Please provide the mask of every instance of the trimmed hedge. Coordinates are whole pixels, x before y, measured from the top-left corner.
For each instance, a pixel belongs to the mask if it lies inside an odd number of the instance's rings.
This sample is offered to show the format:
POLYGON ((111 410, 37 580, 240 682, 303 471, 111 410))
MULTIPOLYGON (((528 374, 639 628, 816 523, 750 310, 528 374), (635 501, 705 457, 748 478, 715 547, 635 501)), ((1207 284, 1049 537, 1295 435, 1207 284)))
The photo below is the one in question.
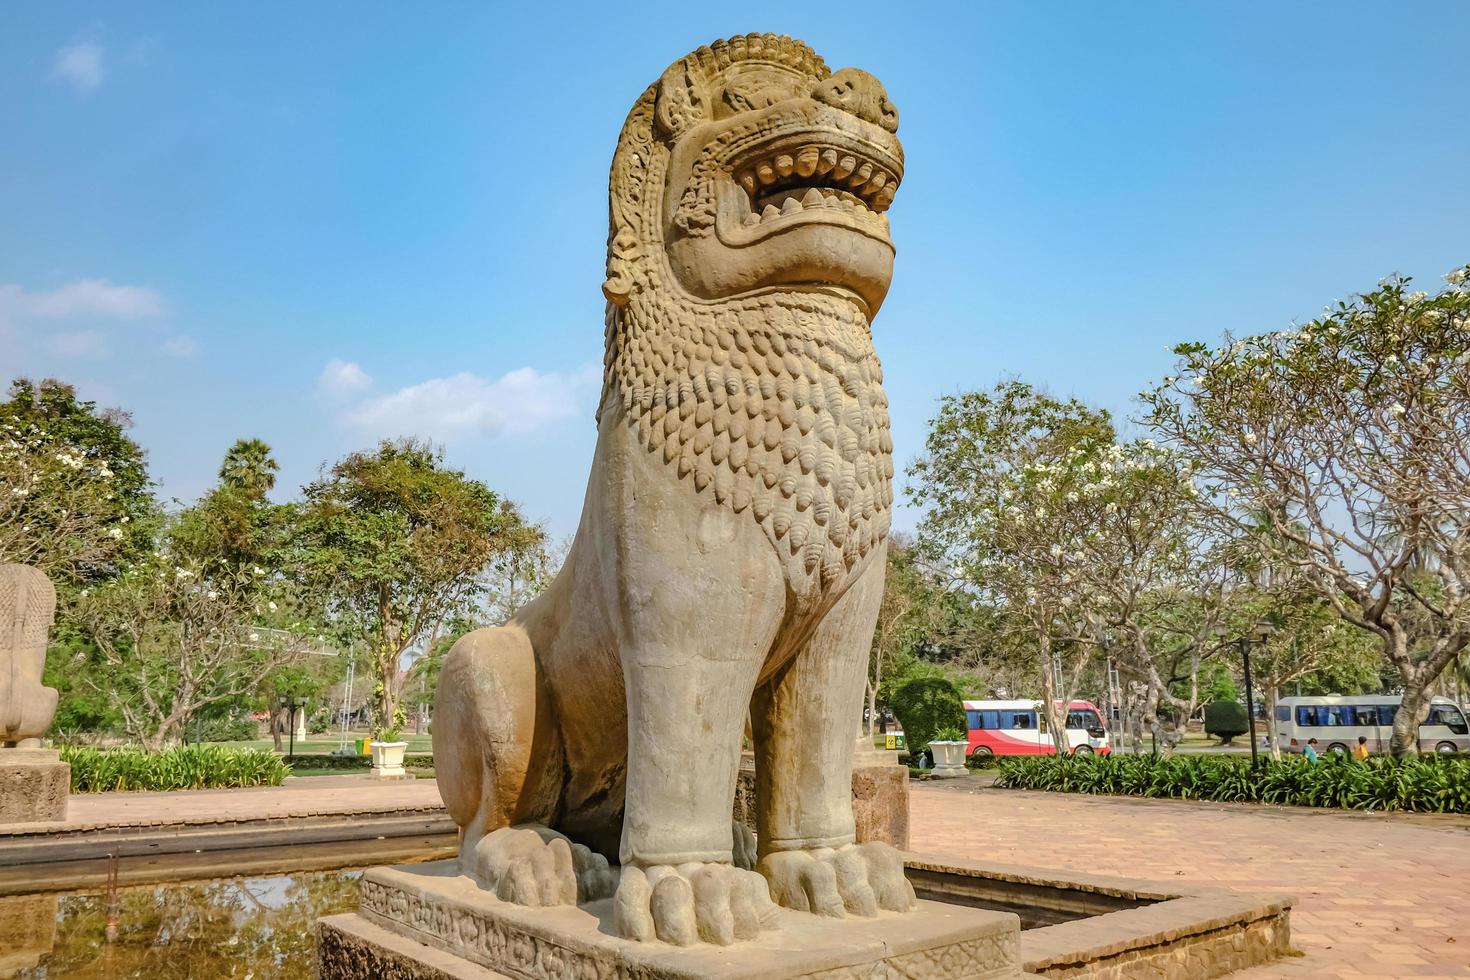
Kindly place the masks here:
POLYGON ((1066 757, 1040 756, 1002 759, 996 786, 1005 788, 1234 802, 1248 802, 1365 810, 1398 810, 1422 812, 1470 813, 1470 757, 1416 757, 1399 760, 1381 756, 1362 762, 1328 755, 1315 765, 1295 756, 1281 760, 1263 759, 1257 772, 1253 774, 1248 759, 1205 755, 1164 757, 1115 755, 1107 757, 1066 757))
POLYGON ((925 749, 938 730, 948 727, 965 728, 966 718, 960 693, 951 682, 941 677, 922 677, 905 682, 888 696, 888 704, 903 728, 907 749, 915 755, 925 749))
POLYGON ((61 747, 61 758, 71 766, 71 790, 79 793, 127 790, 168 790, 270 786, 280 785, 291 769, 284 761, 269 751, 257 749, 237 749, 214 745, 189 745, 158 752, 150 752, 140 748, 101 749, 84 747, 61 747))

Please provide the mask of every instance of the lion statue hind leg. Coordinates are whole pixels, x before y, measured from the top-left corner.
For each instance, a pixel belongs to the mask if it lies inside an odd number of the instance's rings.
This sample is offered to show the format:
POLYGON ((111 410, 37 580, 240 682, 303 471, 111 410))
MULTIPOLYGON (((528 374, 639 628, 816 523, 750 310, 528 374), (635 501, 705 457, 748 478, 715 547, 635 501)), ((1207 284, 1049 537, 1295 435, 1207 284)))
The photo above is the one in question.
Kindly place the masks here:
POLYGON ((433 732, 433 748, 438 788, 452 818, 461 829, 461 864, 466 873, 473 873, 475 849, 480 840, 500 828, 551 822, 560 800, 563 751, 552 717, 549 696, 530 640, 524 629, 514 623, 501 627, 479 629, 463 636, 447 654, 436 693, 433 732))

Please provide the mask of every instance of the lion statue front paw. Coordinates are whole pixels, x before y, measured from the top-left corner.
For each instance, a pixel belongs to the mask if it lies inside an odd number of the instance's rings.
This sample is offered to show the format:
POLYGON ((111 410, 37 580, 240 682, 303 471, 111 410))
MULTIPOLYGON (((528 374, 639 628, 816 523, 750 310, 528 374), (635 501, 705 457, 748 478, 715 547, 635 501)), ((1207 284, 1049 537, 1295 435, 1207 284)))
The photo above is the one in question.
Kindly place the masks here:
POLYGON ((474 848, 471 868, 463 869, 484 888, 492 891, 502 900, 531 907, 580 904, 612 896, 615 884, 614 875, 604 857, 544 826, 529 824, 498 829, 481 839, 474 848))
POLYGON ((768 928, 776 910, 769 897, 765 880, 758 874, 729 864, 692 862, 687 864, 650 866, 624 865, 614 900, 614 929, 623 938, 646 942, 656 939, 684 947, 701 941, 723 946, 755 938, 763 928, 768 928))
POLYGON ((771 898, 780 906, 831 917, 841 917, 845 915, 875 916, 880 909, 902 912, 912 910, 916 901, 912 886, 905 877, 902 857, 896 849, 881 841, 831 848, 779 851, 768 854, 759 861, 758 870, 768 881, 771 898))

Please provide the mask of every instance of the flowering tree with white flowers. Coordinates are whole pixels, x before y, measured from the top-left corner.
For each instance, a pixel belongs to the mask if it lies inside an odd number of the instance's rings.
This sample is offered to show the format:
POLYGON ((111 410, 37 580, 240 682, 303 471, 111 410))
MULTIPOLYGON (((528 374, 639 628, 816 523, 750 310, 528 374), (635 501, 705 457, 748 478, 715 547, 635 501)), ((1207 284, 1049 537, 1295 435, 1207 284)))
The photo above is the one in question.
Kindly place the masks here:
POLYGON ((1079 572, 1085 560, 1086 540, 1106 504, 1100 465, 1114 439, 1110 416, 1073 400, 1059 401, 1018 380, 1000 384, 991 392, 970 392, 945 397, 926 441, 926 453, 909 468, 913 498, 930 508, 919 528, 921 546, 938 557, 963 587, 1008 609, 1011 626, 1035 647, 1050 733, 1058 753, 1067 753, 1066 706, 1096 648, 1096 634, 1088 628, 1088 601, 1079 572))
POLYGON ((23 380, 13 383, 10 400, 0 403, 0 561, 31 565, 48 574, 62 587, 103 578, 115 571, 117 561, 147 536, 145 518, 151 509, 142 451, 123 434, 128 419, 119 413, 98 412, 91 402, 78 401, 72 388, 55 381, 35 383, 23 380))
POLYGON ((1253 543, 1265 564, 1294 569, 1346 622, 1375 636, 1404 693, 1394 726, 1393 751, 1398 756, 1416 751, 1418 726, 1428 714, 1430 686, 1470 640, 1470 285, 1470 266, 1451 272, 1448 287, 1433 295, 1411 290, 1408 278, 1385 279, 1376 290, 1330 306, 1321 316, 1298 328, 1209 346, 1197 343, 1178 346, 1181 372, 1144 395, 1148 422, 1172 448, 1193 459, 1211 517, 1219 530, 1253 543))
POLYGON ((266 570, 258 566, 209 570, 199 563, 160 550, 128 566, 118 576, 97 588, 84 590, 78 598, 74 617, 96 654, 85 667, 84 681, 108 695, 122 716, 125 733, 153 751, 180 741, 189 720, 205 708, 250 697, 273 670, 302 660, 318 641, 285 630, 260 630, 250 625, 262 619, 262 608, 270 604, 266 570))

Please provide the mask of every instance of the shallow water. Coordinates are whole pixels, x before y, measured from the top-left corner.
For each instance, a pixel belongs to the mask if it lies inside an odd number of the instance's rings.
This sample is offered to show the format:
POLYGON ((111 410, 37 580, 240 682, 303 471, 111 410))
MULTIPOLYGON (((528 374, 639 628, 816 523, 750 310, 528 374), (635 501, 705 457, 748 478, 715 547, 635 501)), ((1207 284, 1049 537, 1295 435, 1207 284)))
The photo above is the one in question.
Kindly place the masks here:
POLYGON ((105 892, 52 896, 29 896, 0 899, 0 977, 17 976, 29 980, 153 978, 232 978, 240 980, 305 980, 312 976, 316 918, 356 908, 358 870, 333 871, 124 887, 110 900, 105 892))

